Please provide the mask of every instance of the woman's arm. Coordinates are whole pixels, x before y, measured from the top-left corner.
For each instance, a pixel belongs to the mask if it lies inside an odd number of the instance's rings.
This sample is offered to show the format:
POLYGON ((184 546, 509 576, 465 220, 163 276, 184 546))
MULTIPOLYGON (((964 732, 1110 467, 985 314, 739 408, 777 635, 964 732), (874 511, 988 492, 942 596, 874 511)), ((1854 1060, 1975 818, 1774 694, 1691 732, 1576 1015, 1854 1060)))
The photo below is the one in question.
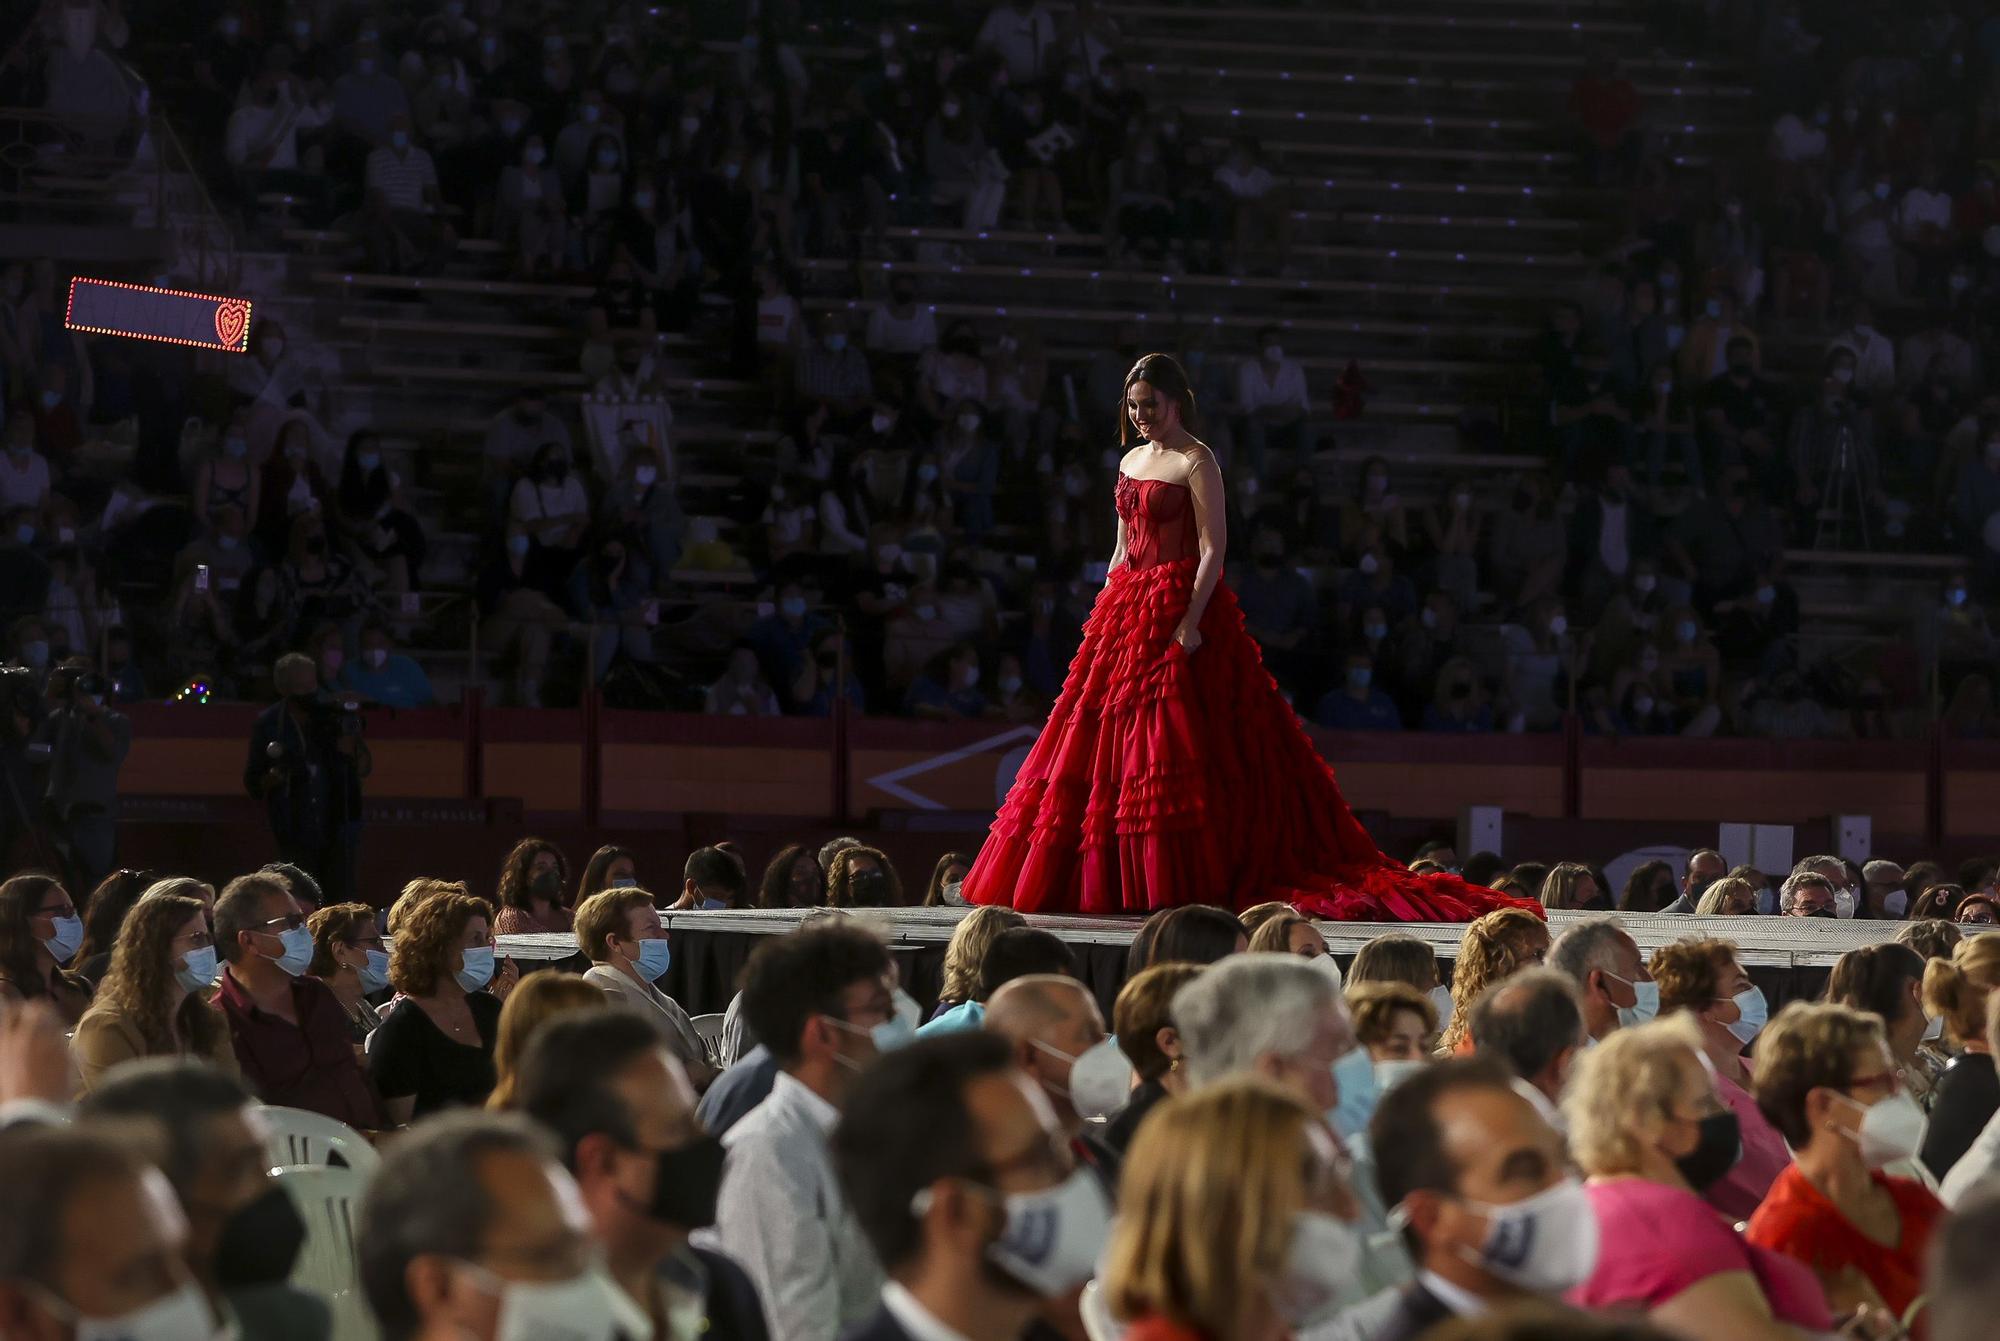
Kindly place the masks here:
POLYGON ((1173 637, 1191 654, 1198 649, 1202 641, 1198 626, 1221 575, 1227 540, 1223 479, 1213 454, 1204 448, 1197 458, 1189 479, 1195 509, 1199 554, 1194 585, 1186 612, 1173 637))
POLYGON ((1707 1341, 1725 1335, 1733 1341, 1802 1341, 1803 1332, 1773 1318, 1767 1298, 1749 1270, 1731 1270, 1708 1276, 1650 1311, 1648 1320, 1673 1336, 1692 1341, 1707 1341))
POLYGON ((1126 560, 1127 551, 1126 527, 1122 515, 1115 518, 1116 526, 1116 538, 1113 553, 1107 567, 1107 574, 1115 570, 1126 560))

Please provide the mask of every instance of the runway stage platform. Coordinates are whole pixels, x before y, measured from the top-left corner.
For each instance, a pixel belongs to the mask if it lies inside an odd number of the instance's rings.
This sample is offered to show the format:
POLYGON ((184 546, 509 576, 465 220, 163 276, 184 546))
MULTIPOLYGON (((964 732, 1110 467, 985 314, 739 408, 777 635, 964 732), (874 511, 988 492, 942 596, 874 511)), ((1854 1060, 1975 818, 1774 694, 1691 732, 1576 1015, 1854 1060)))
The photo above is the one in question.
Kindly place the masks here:
MULTIPOLYGON (((1737 943, 1742 963, 1775 1009, 1786 1000, 1817 997, 1835 960, 1848 949, 1892 939, 1901 922, 1765 917, 1618 915, 1645 954, 1668 942, 1693 936, 1717 936, 1737 943)), ((661 986, 693 1014, 723 1011, 734 992, 738 974, 761 936, 786 933, 804 921, 804 910, 662 912, 673 946, 672 964, 661 986)), ((961 908, 861 909, 854 914, 883 929, 902 964, 905 984, 928 1010, 936 997, 945 945, 966 910, 961 908)), ((1124 979, 1124 958, 1141 919, 1033 915, 1028 922, 1054 932, 1073 948, 1079 975, 1091 986, 1107 1011, 1124 979)), ((1428 942, 1443 960, 1453 960, 1466 923, 1360 923, 1318 922, 1317 926, 1344 967, 1368 941, 1390 932, 1408 933, 1428 942)), ((577 956, 576 941, 568 933, 500 936, 500 954, 515 958, 524 969, 577 956)), ((1554 912, 1549 917, 1552 932, 1599 914, 1554 912)))

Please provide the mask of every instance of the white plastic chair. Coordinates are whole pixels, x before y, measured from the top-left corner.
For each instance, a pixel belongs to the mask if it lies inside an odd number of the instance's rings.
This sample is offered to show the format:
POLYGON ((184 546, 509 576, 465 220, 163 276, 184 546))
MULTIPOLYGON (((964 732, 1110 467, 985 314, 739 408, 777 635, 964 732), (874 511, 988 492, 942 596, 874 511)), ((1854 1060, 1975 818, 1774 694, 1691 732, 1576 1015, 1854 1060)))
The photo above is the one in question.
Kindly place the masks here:
POLYGON ((1093 1278, 1083 1286, 1079 1301, 1079 1310, 1089 1341, 1119 1341, 1125 1330, 1113 1315, 1097 1281, 1093 1278))
POLYGON ((358 1261, 355 1246, 355 1220, 368 1177, 356 1169, 325 1165, 278 1167, 271 1176, 292 1199, 305 1226, 305 1237, 291 1277, 292 1285, 323 1298, 332 1312, 332 1341, 375 1341, 379 1333, 364 1303, 358 1279, 358 1261))
POLYGON ((692 1016, 690 1023, 701 1040, 709 1060, 715 1063, 718 1059, 726 1018, 725 1014, 716 1013, 692 1016))
POLYGON ((273 1167, 329 1165, 335 1153, 364 1180, 380 1165, 380 1157, 371 1144, 358 1131, 339 1121, 316 1112, 295 1108, 266 1106, 261 1111, 267 1127, 266 1151, 273 1167))

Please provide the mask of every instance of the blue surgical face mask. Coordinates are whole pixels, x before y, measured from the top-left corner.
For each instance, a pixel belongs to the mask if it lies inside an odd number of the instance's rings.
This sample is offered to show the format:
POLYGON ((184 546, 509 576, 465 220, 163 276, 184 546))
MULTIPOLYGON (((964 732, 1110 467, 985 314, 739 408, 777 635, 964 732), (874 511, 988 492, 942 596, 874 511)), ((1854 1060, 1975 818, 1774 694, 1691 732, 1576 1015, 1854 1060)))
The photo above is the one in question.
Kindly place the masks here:
POLYGON ((667 972, 671 961, 670 942, 664 938, 639 941, 639 953, 634 966, 640 977, 649 982, 656 981, 667 972))
POLYGON ((454 978, 463 991, 470 993, 483 989, 493 978, 496 966, 495 949, 489 946, 466 947, 462 952, 462 967, 454 973, 454 978))
POLYGON ((1332 1072, 1339 1091, 1336 1106, 1327 1116, 1329 1121, 1344 1138, 1352 1138, 1365 1133, 1380 1096, 1373 1060, 1366 1048, 1358 1045, 1333 1063, 1332 1072))
POLYGON ((629 876, 619 876, 611 879, 607 884, 612 888, 628 888, 637 887, 638 883, 635 877, 629 876))
POLYGON ((81 918, 73 916, 51 916, 49 920, 52 928, 52 935, 41 942, 58 964, 67 963, 81 944, 84 930, 81 918))
POLYGON ((203 990, 215 983, 219 974, 218 953, 213 945, 188 950, 182 957, 182 963, 175 971, 176 982, 184 991, 193 992, 203 990))
POLYGON ((364 992, 375 992, 387 987, 390 957, 387 951, 367 946, 365 963, 356 970, 364 992))
POLYGON ((1753 985, 1730 998, 1739 1011, 1739 1019, 1725 1026, 1733 1036, 1746 1045, 1755 1039, 1768 1020, 1768 1006, 1762 990, 1753 985))
POLYGON ((282 948, 281 954, 273 961, 289 975, 295 977, 303 973, 313 959, 314 947, 312 933, 308 927, 303 925, 286 930, 278 935, 282 948))
POLYGON ((1616 1007, 1617 1017, 1621 1027, 1631 1027, 1651 1021, 1657 1016, 1660 1002, 1660 990, 1656 982, 1628 980, 1607 972, 1606 976, 1626 984, 1635 991, 1635 1004, 1630 1007, 1616 1007))

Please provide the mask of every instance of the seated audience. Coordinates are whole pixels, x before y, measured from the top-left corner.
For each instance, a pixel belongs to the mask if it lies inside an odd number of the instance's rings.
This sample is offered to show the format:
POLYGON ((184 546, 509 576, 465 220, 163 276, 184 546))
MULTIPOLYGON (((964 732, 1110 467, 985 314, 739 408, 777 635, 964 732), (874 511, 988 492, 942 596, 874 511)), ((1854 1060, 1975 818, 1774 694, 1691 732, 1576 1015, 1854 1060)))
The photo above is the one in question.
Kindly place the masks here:
POLYGON ((1825 994, 1826 1001, 1873 1014, 1880 1022, 1905 1088, 1927 1112, 1940 1074, 1921 1047, 1931 1023, 1922 1003, 1922 985, 1926 960, 1909 946, 1889 941, 1857 948, 1841 954, 1830 974, 1825 994))
POLYGON ((399 1126, 450 1106, 484 1104, 496 1081, 493 1053, 502 1002, 483 989, 494 979, 495 952, 488 905, 458 886, 430 892, 413 905, 396 909, 389 979, 401 998, 386 1012, 369 1048, 370 1074, 391 1123, 399 1126))
POLYGON ((563 906, 563 892, 568 883, 566 861, 558 848, 542 839, 528 838, 517 843, 504 861, 496 893, 499 913, 493 928, 495 934, 558 933, 572 931, 572 910, 563 906))
POLYGON ((91 1003, 91 982, 64 967, 78 959, 86 928, 67 890, 51 875, 27 871, 0 882, 0 1001, 48 1000, 73 1027, 91 1003))
POLYGON ((1256 928, 1245 928, 1251 933, 1247 949, 1252 952, 1267 952, 1291 954, 1305 959, 1321 971, 1327 973, 1339 985, 1342 981, 1341 970, 1320 932, 1310 921, 1295 914, 1286 913, 1264 919, 1256 928))
MULTIPOLYGON (((996 938, 1005 931, 1027 925, 1025 917, 1009 908, 992 904, 973 909, 958 922, 946 946, 937 1005, 932 1016, 932 1022, 968 1003, 984 1002, 979 990, 981 969, 988 951, 996 938)), ((974 1019, 969 1027, 976 1027, 980 1019, 974 1019)))
POLYGON ((214 940, 225 965, 215 1003, 223 1011, 243 1077, 265 1103, 315 1111, 367 1132, 384 1126, 380 1105, 355 1054, 347 1013, 329 987, 306 974, 315 956, 314 936, 288 887, 276 877, 250 874, 231 881, 217 898, 214 940))
POLYGON ((582 872, 569 906, 578 910, 587 898, 606 889, 635 887, 640 884, 637 875, 635 858, 629 849, 606 843, 594 852, 582 872))
POLYGON ((1778 1341, 1833 1328, 1825 1294, 1810 1270, 1743 1240, 1701 1195, 1729 1171, 1740 1151, 1737 1117, 1713 1089, 1700 1031, 1690 1019, 1670 1018, 1616 1033, 1582 1055, 1565 1104, 1572 1155, 1588 1178, 1587 1191, 1599 1222, 1600 1253, 1589 1280, 1569 1293, 1569 1301, 1585 1308, 1637 1311, 1672 1334, 1778 1341))
POLYGON ((322 907, 306 920, 314 941, 314 955, 307 972, 330 989, 345 1014, 350 1042, 359 1047, 380 1023, 380 1016, 368 996, 383 992, 388 986, 389 956, 377 922, 376 910, 364 903, 343 903, 322 907))
POLYGON ((1100 1138, 1104 1147, 1121 1160, 1144 1117, 1163 1099, 1186 1091, 1187 1083, 1181 1067, 1181 1044, 1170 1014, 1175 995, 1202 972, 1205 966, 1178 963, 1154 966, 1127 980, 1118 993, 1113 1010, 1113 1038, 1130 1065, 1135 1084, 1122 1109, 1104 1127, 1100 1138))
POLYGON ((1228 956, 1248 951, 1248 936, 1240 920, 1228 910, 1210 905, 1195 904, 1169 909, 1149 917, 1133 943, 1133 955, 1140 954, 1140 936, 1146 937, 1143 959, 1136 962, 1128 957, 1128 971, 1170 962, 1213 964, 1228 956))
MULTIPOLYGON (((1455 962, 1450 994, 1452 1001, 1467 1009, 1488 987, 1528 967, 1539 966, 1546 960, 1551 944, 1547 923, 1525 910, 1509 908, 1487 913, 1470 923, 1462 937, 1455 962)), ((1438 1052, 1445 1055, 1469 1050, 1465 1008, 1451 1018, 1439 1040, 1438 1052)))
POLYGON ((1553 969, 1529 968, 1503 981, 1471 1004, 1467 1029, 1476 1053, 1504 1065, 1516 1079, 1515 1089, 1533 1105, 1546 1122, 1558 1132, 1568 1132, 1568 1121, 1559 1105, 1568 1088, 1578 1058, 1592 1042, 1585 1028, 1574 980, 1553 969))
POLYGON ((511 1111, 519 1107, 518 1089, 520 1066, 530 1044, 546 1023, 565 1015, 601 1012, 610 1006, 600 988, 577 975, 557 970, 529 974, 508 997, 499 1012, 492 1055, 495 1080, 483 1106, 492 1111, 511 1111))
POLYGON ((1379 982, 1356 985, 1344 994, 1357 1039, 1372 1060, 1377 1090, 1383 1091, 1428 1063, 1438 1023, 1434 1003, 1425 995, 1405 983, 1379 982))
POLYGON ((608 890, 591 896, 578 908, 575 921, 578 944, 593 966, 584 973, 584 980, 601 989, 612 1002, 636 1010, 650 1021, 697 1089, 705 1089, 716 1073, 706 1047, 683 1008, 655 984, 666 973, 671 957, 668 937, 650 893, 635 887, 608 890))
POLYGON ((847 1334, 849 1341, 908 1341, 949 1336, 971 1341, 1010 1341, 1028 1334, 1048 1300, 1068 1297, 1090 1278, 1110 1227, 1110 1202, 1069 1152, 1067 1141, 1001 1039, 980 1032, 922 1040, 881 1060, 855 1081, 830 1142, 832 1163, 855 1218, 887 1275, 874 1315, 847 1334))
POLYGON ((1105 1029, 1096 998, 1080 980, 1063 974, 1036 974, 1016 978, 992 993, 983 1029, 1009 1040, 1017 1067, 1042 1089, 1061 1127, 1078 1146, 1079 1155, 1106 1177, 1107 1191, 1113 1182, 1108 1162, 1094 1140, 1083 1140, 1086 1121, 1105 1119, 1123 1107, 1131 1092, 1131 1069, 1105 1029))
POLYGON ((1023 925, 1006 926, 994 934, 980 959, 973 992, 968 999, 942 1011, 918 1030, 919 1037, 983 1027, 989 1000, 1003 985, 1029 975, 1072 975, 1075 971, 1074 957, 1068 945, 1052 932, 1023 925))
POLYGON ((747 906, 747 874, 742 858, 727 848, 710 846, 692 852, 684 865, 684 879, 680 898, 672 905, 675 910, 701 910, 710 911, 747 906))
POLYGON ((1793 1002, 1759 1036, 1755 1085, 1757 1104, 1793 1150, 1793 1161, 1780 1173, 1748 1224, 1748 1242, 1793 1257, 1817 1273, 1831 1305, 1842 1314, 1869 1304, 1902 1319, 1922 1294, 1925 1262, 1944 1207, 1920 1181, 1886 1174, 1887 1166, 1915 1159, 1924 1128, 1923 1112, 1903 1087, 1878 1018, 1840 1005, 1793 1002))
POLYGON ((894 866, 885 853, 876 848, 856 844, 842 849, 829 860, 822 859, 827 875, 827 905, 836 908, 877 908, 906 906, 902 885, 894 866))
POLYGON ((779 1067, 768 1097, 723 1137, 728 1152, 714 1230, 715 1244, 745 1268, 764 1302, 774 1335, 789 1341, 829 1341, 873 1313, 883 1284, 882 1269, 861 1234, 834 1177, 827 1144, 854 1079, 877 1056, 909 1041, 909 1031, 894 1011, 894 970, 886 948, 868 930, 830 919, 758 945, 745 971, 743 1008, 750 1027, 779 1067))
POLYGON ((1547 965, 1575 980, 1590 1036, 1599 1041, 1620 1027, 1644 1023, 1658 1015, 1660 994, 1633 938, 1616 918, 1596 918, 1572 924, 1551 944, 1547 965))
POLYGON ((1961 1205, 1941 1226, 1927 1274, 1929 1341, 1981 1341, 1991 1335, 1994 1317, 2000 1316, 2000 1274, 1992 1269, 1992 1245, 2000 1234, 2000 1191, 1988 1189, 1961 1205))
POLYGON ((216 949, 200 900, 155 890, 137 903, 119 930, 110 966, 90 1008, 78 1022, 72 1042, 81 1088, 87 1093, 118 1065, 143 1057, 188 1056, 202 1059, 233 1075, 239 1067, 224 1015, 204 999, 220 973, 216 949))
POLYGON ((1765 999, 1738 962, 1734 944, 1722 940, 1685 938, 1654 952, 1651 969, 1660 985, 1662 1014, 1688 1013, 1699 1031, 1703 1053, 1712 1069, 1715 1091, 1735 1116, 1742 1151, 1730 1169, 1702 1192, 1708 1202, 1733 1220, 1747 1219, 1789 1159, 1782 1136, 1762 1111, 1753 1096, 1752 1071, 1742 1052, 1757 1039, 1767 1016, 1765 999))
POLYGON ((1926 968, 1922 986, 1925 1011, 1942 1019, 1945 1044, 1955 1052, 1937 1086, 1928 1127, 1920 1155, 1934 1177, 1942 1181, 2000 1107, 2000 1081, 1986 1031, 1988 1000, 2000 982, 2000 936, 1979 936, 1959 942, 1950 959, 1932 959, 1926 968))
POLYGON ((702 1318, 701 1335, 719 1341, 762 1341, 767 1335, 761 1302, 744 1271, 722 1253, 692 1245, 688 1236, 713 1224, 725 1157, 720 1140, 704 1132, 694 1117, 695 1096, 678 1059, 644 1019, 628 1011, 592 1011, 549 1021, 534 1033, 517 1072, 516 1106, 555 1135, 565 1166, 575 1178, 612 1280, 648 1313, 651 1338, 675 1338, 677 1321, 693 1314, 702 1318))
POLYGON ((924 907, 963 906, 964 901, 958 890, 973 863, 973 855, 960 851, 948 851, 940 855, 922 901, 924 907))

